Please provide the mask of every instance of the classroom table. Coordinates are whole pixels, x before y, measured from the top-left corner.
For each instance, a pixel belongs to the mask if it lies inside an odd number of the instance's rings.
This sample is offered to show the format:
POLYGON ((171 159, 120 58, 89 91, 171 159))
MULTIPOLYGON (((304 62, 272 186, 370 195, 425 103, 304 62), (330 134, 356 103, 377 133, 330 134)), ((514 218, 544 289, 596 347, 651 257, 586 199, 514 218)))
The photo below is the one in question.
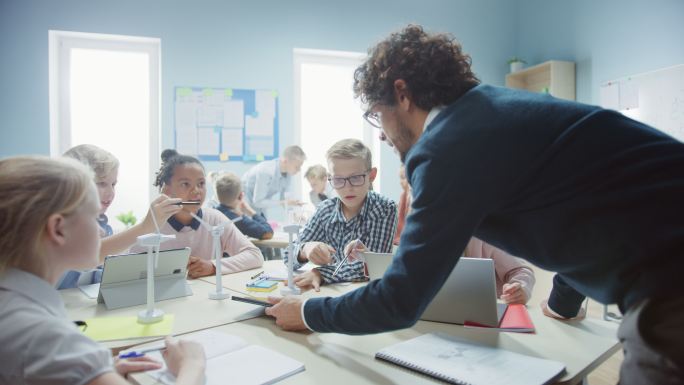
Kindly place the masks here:
MULTIPOLYGON (((373 335, 355 336, 332 333, 296 333, 283 331, 276 326, 273 319, 265 316, 219 326, 215 330, 239 336, 249 342, 282 352, 304 363, 306 370, 287 379, 282 383, 301 384, 379 384, 400 383, 423 384, 440 382, 404 368, 376 360, 373 355, 382 348, 426 333, 439 331, 475 342, 533 356, 559 361, 565 364, 567 370, 557 383, 570 385, 581 383, 588 374, 616 352, 621 347, 616 338, 617 323, 590 318, 580 321, 559 321, 544 316, 537 305, 529 304, 528 309, 536 329, 534 334, 495 331, 434 322, 420 321, 411 328, 373 335)), ((245 284, 258 272, 272 268, 283 261, 267 261, 263 268, 224 276, 223 287, 245 294, 254 294, 245 290, 245 284)), ((341 285, 328 285, 321 288, 321 292, 308 291, 303 293, 303 297, 336 296, 360 287, 363 283, 341 285)), ((149 377, 143 374, 132 376, 142 384, 154 383, 149 377)))
MULTIPOLYGON (((155 302, 155 307, 162 310, 167 314, 173 314, 175 318, 172 331, 174 335, 187 333, 207 328, 218 326, 259 316, 263 314, 263 309, 257 308, 251 305, 230 300, 212 300, 208 298, 208 293, 213 292, 217 289, 214 284, 199 280, 188 280, 194 295, 155 302)), ((111 310, 84 295, 78 288, 59 291, 65 304, 69 318, 73 320, 82 320, 99 317, 137 316, 139 311, 146 309, 146 305, 141 305, 111 310)), ((111 348, 115 353, 132 345, 159 339, 162 337, 149 337, 151 338, 108 341, 101 343, 105 346, 111 348)))
POLYGON ((262 240, 254 238, 248 238, 254 245, 261 247, 278 248, 286 248, 289 243, 288 234, 284 232, 276 231, 271 239, 262 240))

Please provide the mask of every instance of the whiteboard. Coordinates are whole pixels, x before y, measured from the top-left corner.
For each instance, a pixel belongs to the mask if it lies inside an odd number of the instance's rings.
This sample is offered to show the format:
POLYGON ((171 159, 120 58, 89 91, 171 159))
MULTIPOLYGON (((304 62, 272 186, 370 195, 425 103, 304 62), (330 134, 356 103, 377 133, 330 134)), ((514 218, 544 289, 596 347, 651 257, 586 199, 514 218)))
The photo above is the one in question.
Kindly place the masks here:
POLYGON ((626 77, 602 84, 600 89, 601 107, 615 109, 632 118, 638 120, 656 128, 684 142, 684 64, 626 77))
POLYGON ((273 90, 251 90, 227 88, 176 87, 174 104, 175 122, 175 149, 182 154, 197 156, 202 161, 261 161, 271 159, 277 156, 278 142, 278 93, 273 90))

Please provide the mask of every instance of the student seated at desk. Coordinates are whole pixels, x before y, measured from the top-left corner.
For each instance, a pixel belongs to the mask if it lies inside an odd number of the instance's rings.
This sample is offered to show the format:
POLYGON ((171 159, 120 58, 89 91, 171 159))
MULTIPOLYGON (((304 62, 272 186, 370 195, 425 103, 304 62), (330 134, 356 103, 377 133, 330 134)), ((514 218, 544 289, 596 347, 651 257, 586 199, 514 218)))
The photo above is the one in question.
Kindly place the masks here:
POLYGON ((524 304, 528 302, 531 297, 531 293, 535 283, 534 272, 524 263, 515 257, 473 236, 469 241, 464 252, 463 256, 471 258, 488 258, 494 261, 496 280, 497 296, 504 302, 510 304, 517 303, 524 304))
POLYGON ((366 277, 364 263, 360 261, 345 261, 344 250, 359 241, 358 247, 367 248, 372 251, 388 253, 392 251, 392 241, 396 226, 396 203, 370 190, 371 185, 377 174, 377 169, 372 167, 370 150, 361 142, 355 139, 345 139, 336 143, 328 150, 326 155, 331 175, 328 180, 339 196, 323 202, 304 228, 294 248, 295 269, 309 261, 320 266, 295 278, 295 282, 299 287, 319 289, 321 283, 362 280, 366 277), (339 263, 343 263, 337 274, 333 274, 339 263))
MULTIPOLYGON (((158 223, 162 223, 181 209, 176 203, 181 200, 177 199, 170 199, 163 194, 152 202, 151 207, 143 221, 114 235, 111 227, 108 223, 107 210, 112 203, 115 196, 115 188, 117 183, 119 162, 115 156, 106 150, 90 144, 83 144, 74 147, 65 152, 64 156, 75 159, 90 167, 94 173, 100 204, 98 222, 101 230, 99 234, 103 237, 99 253, 100 263, 104 261, 104 256, 118 253, 127 249, 136 242, 137 237, 155 231, 152 215, 154 215, 158 223)), ((100 283, 102 275, 102 269, 98 268, 90 271, 68 271, 58 282, 58 289, 73 288, 82 285, 100 283)))
POLYGON ((571 286, 557 273, 553 278, 553 286, 548 299, 543 300, 540 305, 543 314, 549 317, 561 320, 580 320, 585 318, 586 314, 586 308, 582 308, 582 303, 587 297, 580 293, 571 286))
MULTIPOLYGON (((81 270, 94 267, 97 263, 101 229, 97 221, 102 209, 91 171, 84 165, 72 159, 52 159, 41 157, 17 157, 0 160, 0 193, 4 197, 0 204, 0 273, 0 358, 0 385, 35 384, 128 384, 123 376, 131 372, 158 369, 161 364, 146 357, 134 359, 112 360, 111 351, 87 337, 68 319, 64 304, 54 285, 67 269, 81 270)), ((197 343, 185 341, 174 342, 167 338, 164 357, 170 370, 178 376, 177 384, 204 384, 205 357, 202 347, 197 343)))
MULTIPOLYGON (((206 207, 200 208, 206 197, 206 180, 204 167, 199 160, 191 156, 182 155, 168 148, 161 153, 162 165, 156 177, 155 185, 165 194, 171 197, 199 203, 195 205, 184 204, 181 210, 159 226, 163 234, 174 234, 176 238, 161 244, 162 250, 186 247, 191 247, 191 255, 188 267, 188 274, 191 279, 215 274, 216 270, 213 260, 213 240, 210 231, 191 215, 193 214, 200 218, 211 226, 222 224, 224 229, 220 239, 222 251, 230 257, 222 259, 222 273, 227 274, 257 268, 263 265, 263 257, 259 249, 246 238, 225 215, 215 209, 206 207)), ((131 251, 141 252, 145 249, 135 245, 131 251)))
POLYGON ((327 171, 324 166, 318 164, 308 168, 304 175, 311 187, 311 190, 309 194, 310 200, 314 207, 318 207, 320 203, 330 198, 332 194, 332 189, 327 180, 327 171))
POLYGON ((235 224, 238 229, 246 236, 262 240, 273 238, 273 229, 266 220, 263 214, 258 213, 245 201, 240 178, 236 175, 232 173, 224 173, 218 177, 215 183, 217 197, 220 203, 215 208, 232 220, 239 219, 235 224))

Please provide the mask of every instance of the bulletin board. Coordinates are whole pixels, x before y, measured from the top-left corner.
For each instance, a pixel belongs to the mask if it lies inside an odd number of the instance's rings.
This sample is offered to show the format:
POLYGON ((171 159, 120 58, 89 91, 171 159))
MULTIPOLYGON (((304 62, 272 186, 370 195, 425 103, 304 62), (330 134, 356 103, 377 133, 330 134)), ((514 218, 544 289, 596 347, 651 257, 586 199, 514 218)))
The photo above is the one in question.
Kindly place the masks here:
POLYGON ((602 84, 600 90, 601 105, 605 108, 615 109, 632 118, 638 120, 658 129, 681 141, 684 141, 684 64, 630 76, 602 84))
POLYGON ((279 117, 277 92, 272 90, 254 90, 223 88, 191 87, 175 87, 174 102, 175 128, 174 132, 175 148, 179 153, 196 156, 202 161, 259 161, 272 159, 278 155, 278 125, 279 117))

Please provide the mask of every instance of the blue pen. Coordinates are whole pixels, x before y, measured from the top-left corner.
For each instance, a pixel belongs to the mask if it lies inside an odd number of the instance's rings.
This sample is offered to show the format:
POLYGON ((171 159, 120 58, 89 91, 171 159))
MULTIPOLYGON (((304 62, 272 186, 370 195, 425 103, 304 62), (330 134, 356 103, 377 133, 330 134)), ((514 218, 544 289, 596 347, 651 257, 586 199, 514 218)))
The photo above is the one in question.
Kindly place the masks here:
POLYGON ((121 359, 130 358, 135 358, 144 356, 146 353, 163 350, 166 349, 166 346, 158 346, 156 347, 152 347, 143 349, 126 351, 127 352, 121 352, 118 357, 121 359))

